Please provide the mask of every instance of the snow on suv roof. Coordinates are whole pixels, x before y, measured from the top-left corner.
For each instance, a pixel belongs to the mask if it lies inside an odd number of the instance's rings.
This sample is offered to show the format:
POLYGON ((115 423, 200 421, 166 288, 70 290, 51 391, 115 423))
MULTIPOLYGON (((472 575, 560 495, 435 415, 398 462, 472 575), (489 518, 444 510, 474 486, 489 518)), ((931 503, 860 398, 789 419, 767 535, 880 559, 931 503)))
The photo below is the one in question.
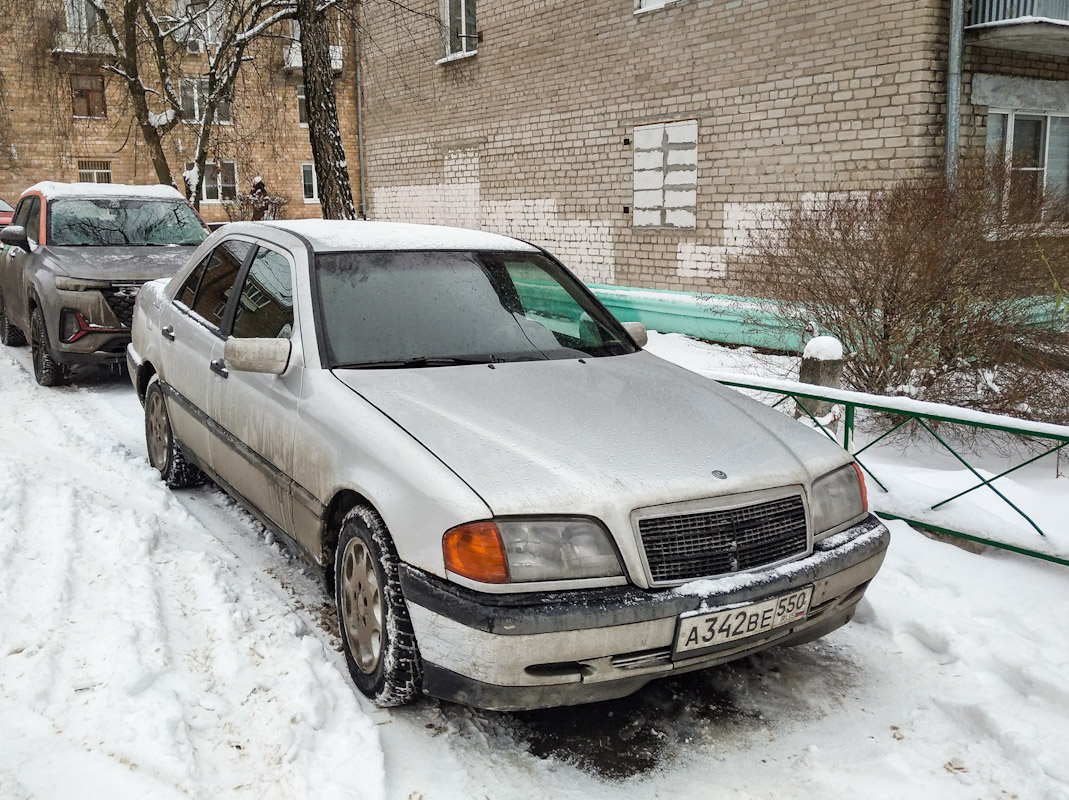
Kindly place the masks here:
POLYGON ((152 199, 184 200, 184 196, 174 187, 163 185, 133 185, 109 183, 75 182, 71 183, 43 181, 30 186, 23 194, 39 192, 49 199, 65 197, 96 197, 113 196, 152 199))
POLYGON ((278 221, 262 223, 295 233, 307 239, 316 251, 393 250, 498 250, 538 252, 535 246, 510 237, 492 233, 444 226, 369 221, 363 220, 348 221, 307 219, 278 221))

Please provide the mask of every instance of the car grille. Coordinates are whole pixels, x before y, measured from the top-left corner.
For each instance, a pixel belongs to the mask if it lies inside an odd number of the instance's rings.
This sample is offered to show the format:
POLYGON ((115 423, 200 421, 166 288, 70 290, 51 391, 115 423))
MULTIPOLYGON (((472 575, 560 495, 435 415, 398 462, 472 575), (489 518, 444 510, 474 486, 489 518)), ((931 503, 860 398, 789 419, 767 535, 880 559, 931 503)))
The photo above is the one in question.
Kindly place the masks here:
POLYGON ((131 327, 138 285, 115 287, 115 291, 104 292, 109 306, 124 327, 131 327))
POLYGON ((806 553, 808 549, 805 509, 801 496, 796 495, 750 505, 671 516, 641 518, 637 523, 653 584, 683 581, 753 569, 806 553))

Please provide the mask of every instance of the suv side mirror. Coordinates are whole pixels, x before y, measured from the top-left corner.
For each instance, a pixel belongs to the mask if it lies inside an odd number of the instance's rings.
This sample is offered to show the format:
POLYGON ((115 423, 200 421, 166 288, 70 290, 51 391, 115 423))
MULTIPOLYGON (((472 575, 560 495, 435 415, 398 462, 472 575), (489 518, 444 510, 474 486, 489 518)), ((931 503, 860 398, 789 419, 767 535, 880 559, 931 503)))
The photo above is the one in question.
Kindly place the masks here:
POLYGON ((291 341, 287 338, 241 338, 229 337, 224 344, 223 359, 228 369, 240 371, 281 375, 287 367, 291 351, 291 341))
POLYGON ((644 348, 648 342, 648 335, 647 330, 644 324, 640 322, 623 322, 622 325, 627 332, 639 347, 644 348))
POLYGON ((0 242, 13 247, 18 247, 25 251, 29 252, 30 248, 26 231, 24 227, 20 225, 10 225, 0 230, 0 242))

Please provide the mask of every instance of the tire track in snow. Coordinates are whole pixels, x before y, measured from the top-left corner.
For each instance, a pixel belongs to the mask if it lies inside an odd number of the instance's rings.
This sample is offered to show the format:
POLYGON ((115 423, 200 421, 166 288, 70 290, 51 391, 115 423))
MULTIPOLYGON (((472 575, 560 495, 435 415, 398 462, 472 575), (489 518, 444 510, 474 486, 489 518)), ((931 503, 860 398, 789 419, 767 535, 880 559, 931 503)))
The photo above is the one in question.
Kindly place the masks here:
MULTIPOLYGON (((336 797, 377 799, 384 796, 383 756, 377 731, 319 639, 296 612, 290 594, 233 553, 243 526, 228 545, 163 486, 144 460, 98 422, 94 393, 80 387, 44 391, 11 359, 0 359, 0 403, 7 410, 0 424, 0 545, 0 603, 19 612, 0 621, 0 707, 33 696, 31 712, 6 713, 0 748, 0 774, 25 774, 17 759, 44 760, 48 756, 16 743, 50 728, 49 745, 91 761, 100 784, 79 787, 79 796, 137 787, 129 796, 163 796, 336 797)), ((0 795, 51 796, 64 782, 42 767, 39 786, 0 786, 0 795)), ((183 498, 201 506, 212 490, 201 490, 183 498)))

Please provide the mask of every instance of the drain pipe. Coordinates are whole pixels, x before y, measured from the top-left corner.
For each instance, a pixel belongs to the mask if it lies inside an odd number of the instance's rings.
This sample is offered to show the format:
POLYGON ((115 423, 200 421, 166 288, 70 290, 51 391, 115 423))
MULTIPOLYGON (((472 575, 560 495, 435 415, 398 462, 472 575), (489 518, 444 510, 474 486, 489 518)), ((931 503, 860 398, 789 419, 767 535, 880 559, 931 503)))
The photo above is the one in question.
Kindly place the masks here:
POLYGON ((953 189, 956 183, 959 161, 960 120, 964 17, 964 0, 950 0, 950 9, 946 93, 945 175, 948 187, 953 189))
POLYGON ((356 90, 357 132, 358 140, 357 144, 360 181, 360 198, 359 211, 361 219, 367 219, 367 190, 362 98, 363 94, 361 63, 362 62, 360 20, 360 7, 358 3, 354 15, 354 44, 356 67, 356 90))

